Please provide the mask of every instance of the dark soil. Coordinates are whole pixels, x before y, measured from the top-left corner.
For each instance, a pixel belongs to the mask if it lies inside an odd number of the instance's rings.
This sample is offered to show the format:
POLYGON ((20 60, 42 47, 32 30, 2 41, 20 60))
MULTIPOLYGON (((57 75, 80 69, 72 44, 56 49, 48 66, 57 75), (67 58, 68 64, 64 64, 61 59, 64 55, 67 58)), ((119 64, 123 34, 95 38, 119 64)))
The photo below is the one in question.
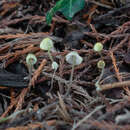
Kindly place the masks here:
POLYGON ((130 5, 129 0, 94 0, 96 1, 86 0, 85 8, 78 13, 73 17, 72 21, 68 21, 61 13, 57 12, 53 18, 51 25, 47 25, 45 18, 47 11, 55 5, 56 0, 1 0, 0 3, 0 116, 0 130, 54 130, 113 130, 130 130, 130 92, 129 88, 130 84, 130 5), (54 71, 51 67, 51 61, 47 52, 40 49, 40 43, 45 37, 49 37, 54 41, 55 50, 51 53, 55 61, 60 65, 54 76, 54 71), (66 62, 65 57, 70 51, 76 51, 83 58, 83 62, 79 65, 75 66, 72 84, 69 84, 69 80, 72 67, 66 62), (36 55, 37 59, 37 63, 35 64, 31 74, 29 72, 26 62, 26 57, 28 53, 32 53, 36 55), (103 45, 103 49, 100 53, 94 52, 93 47, 96 42, 101 42, 103 45), (104 60, 105 64, 104 71, 98 69, 97 64, 99 60, 104 60), (99 85, 100 91, 95 84, 96 84, 100 77, 99 85), (53 87, 52 84, 52 77, 53 79, 53 87))

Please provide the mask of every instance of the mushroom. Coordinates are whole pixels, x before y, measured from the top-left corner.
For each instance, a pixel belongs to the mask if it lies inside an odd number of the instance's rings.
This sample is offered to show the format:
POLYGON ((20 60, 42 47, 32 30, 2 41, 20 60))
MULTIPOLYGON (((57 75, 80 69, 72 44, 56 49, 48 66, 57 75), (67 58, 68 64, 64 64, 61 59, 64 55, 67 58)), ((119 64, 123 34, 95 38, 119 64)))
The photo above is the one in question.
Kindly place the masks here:
POLYGON ((51 39, 47 37, 48 38, 45 38, 41 41, 40 46, 41 49, 49 52, 48 53, 50 59, 52 63, 52 69, 54 69, 56 71, 58 69, 59 65, 58 66, 57 62, 54 61, 52 56, 50 52, 52 48, 53 50, 54 46, 53 44, 54 44, 52 40, 51 39))
POLYGON ((53 42, 50 38, 46 38, 42 40, 40 44, 40 48, 43 50, 48 51, 49 58, 50 58, 53 63, 53 59, 50 52, 52 48, 53 50, 54 47, 53 42))
POLYGON ((53 70, 54 68, 54 71, 51 82, 51 87, 49 91, 51 91, 53 87, 53 79, 55 75, 55 73, 59 66, 57 62, 54 61, 52 56, 50 52, 53 48, 54 50, 54 45, 52 44, 54 44, 52 40, 49 38, 45 38, 41 41, 40 46, 40 48, 43 50, 48 51, 48 54, 50 59, 52 63, 51 66, 53 70))
POLYGON ((52 69, 57 70, 59 66, 57 63, 58 62, 53 61, 52 64, 52 69))
POLYGON ((65 58, 66 58, 66 61, 70 64, 72 65, 72 69, 70 79, 70 85, 72 82, 73 78, 74 66, 77 65, 81 64, 83 60, 84 59, 80 56, 79 55, 76 51, 71 51, 73 52, 68 53, 65 58))
POLYGON ((98 61, 97 66, 100 70, 101 68, 101 73, 99 77, 99 78, 95 84, 97 92, 98 91, 102 90, 101 89, 100 84, 100 82, 103 76, 104 72, 105 62, 103 60, 99 60, 101 61, 98 61))
POLYGON ((34 54, 30 53, 26 56, 26 61, 29 72, 29 75, 31 79, 32 70, 35 63, 36 65, 37 60, 36 56, 34 54))
POLYGON ((103 47, 102 43, 98 42, 94 45, 94 48, 93 46, 94 51, 99 52, 101 52, 103 48, 103 47))

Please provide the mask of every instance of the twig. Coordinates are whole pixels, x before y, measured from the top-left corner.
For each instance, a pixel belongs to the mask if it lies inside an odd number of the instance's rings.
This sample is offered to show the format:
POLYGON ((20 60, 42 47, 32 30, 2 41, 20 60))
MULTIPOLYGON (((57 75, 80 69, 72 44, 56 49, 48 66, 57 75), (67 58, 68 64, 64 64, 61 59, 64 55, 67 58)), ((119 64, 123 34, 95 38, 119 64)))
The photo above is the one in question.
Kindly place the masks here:
POLYGON ((130 36, 129 34, 129 36, 125 35, 125 38, 122 40, 121 41, 118 45, 117 43, 117 46, 113 47, 111 51, 114 52, 120 48, 126 43, 127 43, 128 39, 130 36))
POLYGON ((100 90, 99 91, 109 90, 109 89, 122 87, 125 86, 126 86, 130 87, 130 80, 126 81, 119 82, 111 83, 103 85, 100 85, 100 90))
MULTIPOLYGON (((88 1, 99 6, 104 7, 110 9, 114 8, 110 6, 102 3, 101 2, 97 2, 93 0, 88 1)), ((88 0, 85 1, 87 2, 88 0)))
POLYGON ((84 122, 90 118, 94 113, 98 111, 104 107, 104 105, 103 105, 96 107, 93 111, 86 116, 81 120, 74 125, 73 126, 72 130, 74 130, 78 127, 84 122))
POLYGON ((29 87, 28 88, 24 88, 18 97, 18 100, 17 100, 15 112, 16 112, 16 111, 21 109, 24 101, 24 99, 28 91, 30 90, 29 87))
POLYGON ((46 59, 43 59, 39 67, 38 68, 34 73, 30 83, 29 82, 30 87, 32 84, 34 86, 36 81, 37 81, 38 76, 39 76, 42 71, 44 66, 46 65, 47 61, 46 59))

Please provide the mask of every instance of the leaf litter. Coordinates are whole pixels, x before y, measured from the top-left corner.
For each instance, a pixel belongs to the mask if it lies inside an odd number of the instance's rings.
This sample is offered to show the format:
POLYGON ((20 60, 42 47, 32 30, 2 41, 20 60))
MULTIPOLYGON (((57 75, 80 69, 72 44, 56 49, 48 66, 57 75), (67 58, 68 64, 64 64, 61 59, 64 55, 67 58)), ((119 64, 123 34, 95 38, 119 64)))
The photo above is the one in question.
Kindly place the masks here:
POLYGON ((130 92, 129 88, 130 84, 130 62, 129 58, 130 48, 130 5, 129 1, 118 1, 92 0, 94 1, 85 0, 85 8, 75 15, 70 22, 61 13, 57 12, 54 16, 50 25, 46 24, 46 12, 57 2, 50 0, 43 1, 29 0, 28 1, 22 0, 15 0, 11 1, 7 0, 2 0, 0 3, 0 91, 0 129, 12 130, 27 129, 50 129, 59 130, 63 129, 67 130, 84 129, 82 130, 92 129, 103 130, 101 129, 116 130, 114 129, 126 130, 130 128, 129 122, 130 102, 130 92), (50 37, 54 42, 55 50, 51 53, 55 61, 59 64, 59 68, 54 76, 51 66, 51 62, 46 52, 40 49, 40 43, 45 37, 50 37), (83 58, 83 62, 74 68, 74 78, 70 86, 69 79, 71 72, 71 66, 65 60, 65 56, 72 51, 76 51, 83 58), (38 60, 32 72, 32 78, 29 80, 29 73, 27 68, 26 57, 29 52, 35 54, 38 60), (95 83, 99 78, 101 70, 97 68, 97 62, 100 60, 104 60, 106 65, 104 71, 100 84, 100 91, 96 91, 95 83), (93 47, 96 42, 100 42, 104 45, 101 54, 94 52, 93 47), (53 76, 53 87, 51 89, 51 80, 53 76), (69 87, 71 92, 65 96, 69 87))

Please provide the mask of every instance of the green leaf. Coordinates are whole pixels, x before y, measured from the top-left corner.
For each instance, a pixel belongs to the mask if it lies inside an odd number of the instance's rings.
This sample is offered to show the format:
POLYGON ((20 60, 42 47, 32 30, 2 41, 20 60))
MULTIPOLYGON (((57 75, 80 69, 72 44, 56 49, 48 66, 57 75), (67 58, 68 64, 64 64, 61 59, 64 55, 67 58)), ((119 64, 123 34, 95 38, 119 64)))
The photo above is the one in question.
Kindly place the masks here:
POLYGON ((60 9, 69 1, 67 0, 59 0, 54 7, 50 9, 51 10, 47 12, 46 19, 47 24, 50 24, 52 20, 53 15, 60 9))
POLYGON ((84 0, 68 0, 69 2, 62 7, 59 11, 61 11, 65 17, 69 20, 71 20, 76 13, 80 11, 80 10, 84 8, 85 2, 84 0))
POLYGON ((47 14, 46 16, 46 20, 47 24, 50 24, 52 20, 53 15, 58 11, 62 12, 65 17, 69 20, 73 19, 72 18, 75 14, 76 13, 82 9, 83 9, 85 4, 85 0, 59 0, 53 8, 51 9, 50 10, 47 14))

